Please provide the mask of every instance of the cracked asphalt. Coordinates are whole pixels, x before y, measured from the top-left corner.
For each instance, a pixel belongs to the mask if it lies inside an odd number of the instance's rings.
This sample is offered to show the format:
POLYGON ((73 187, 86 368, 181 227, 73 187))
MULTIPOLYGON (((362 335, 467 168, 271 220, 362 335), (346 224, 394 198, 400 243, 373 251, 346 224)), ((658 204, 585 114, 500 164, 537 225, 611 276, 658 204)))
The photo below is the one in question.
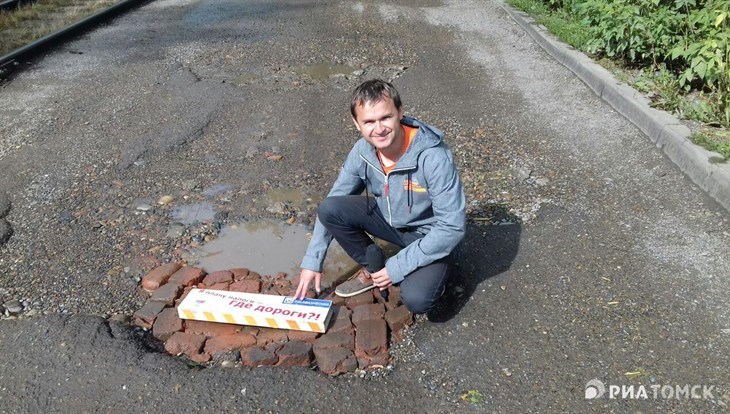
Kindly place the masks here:
POLYGON ((538 47, 494 1, 292 1, 164 0, 151 2, 45 55, 0 85, 0 209, 14 232, 0 250, 0 302, 6 312, 0 323, 0 412, 366 412, 725 412, 730 404, 730 215, 692 183, 635 128, 538 47), (191 368, 185 360, 162 354, 154 340, 116 319, 136 311, 145 301, 137 280, 157 264, 178 259, 227 224, 265 219, 311 223, 317 200, 324 196, 356 137, 347 109, 350 91, 363 80, 375 77, 392 80, 403 95, 406 112, 443 129, 459 163, 469 206, 469 229, 458 253, 459 269, 436 313, 419 319, 406 340, 395 349, 392 370, 330 378, 310 369, 191 368), (594 378, 613 386, 713 386, 712 398, 585 398, 586 383, 594 378), (179 225, 172 214, 174 206, 209 201, 217 212, 216 223, 179 225), (294 189, 304 194, 282 214, 266 207, 266 193, 294 189), (345 65, 329 74, 320 64, 345 65), (470 402, 460 398, 469 391, 479 397, 470 402), (160 205, 156 202, 168 194, 174 201, 160 205))

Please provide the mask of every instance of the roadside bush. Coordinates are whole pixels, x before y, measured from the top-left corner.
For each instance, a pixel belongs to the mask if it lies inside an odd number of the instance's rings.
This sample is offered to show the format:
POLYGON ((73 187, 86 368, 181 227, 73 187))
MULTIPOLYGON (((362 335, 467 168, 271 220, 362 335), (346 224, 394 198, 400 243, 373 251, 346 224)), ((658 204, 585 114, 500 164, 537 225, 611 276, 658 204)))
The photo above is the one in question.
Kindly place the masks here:
POLYGON ((710 118, 726 127, 730 126, 730 32, 728 11, 730 11, 730 0, 543 0, 548 7, 577 15, 587 28, 590 37, 584 44, 584 50, 589 53, 621 60, 628 66, 662 68, 673 75, 681 89, 688 91, 695 89, 706 95, 706 99, 714 109, 710 118))

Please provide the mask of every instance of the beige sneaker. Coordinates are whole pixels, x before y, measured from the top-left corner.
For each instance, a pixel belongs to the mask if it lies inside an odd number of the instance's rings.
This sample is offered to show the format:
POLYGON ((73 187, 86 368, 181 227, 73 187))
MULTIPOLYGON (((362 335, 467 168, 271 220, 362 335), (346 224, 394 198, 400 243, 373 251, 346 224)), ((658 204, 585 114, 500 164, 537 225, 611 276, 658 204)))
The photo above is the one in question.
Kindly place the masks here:
POLYGON ((363 268, 361 268, 349 279, 336 287, 335 294, 341 297, 351 297, 369 290, 375 288, 369 273, 363 268))

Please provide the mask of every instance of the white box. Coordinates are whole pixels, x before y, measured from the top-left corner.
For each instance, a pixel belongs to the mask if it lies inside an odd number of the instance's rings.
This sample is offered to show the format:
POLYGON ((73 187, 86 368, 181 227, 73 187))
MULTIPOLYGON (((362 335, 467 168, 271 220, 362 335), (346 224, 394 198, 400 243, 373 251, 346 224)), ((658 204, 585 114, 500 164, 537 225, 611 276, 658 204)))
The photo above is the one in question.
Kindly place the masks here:
POLYGON ((301 300, 296 300, 292 297, 203 289, 192 289, 178 307, 179 318, 215 322, 307 331, 324 333, 331 315, 330 311, 332 302, 327 300, 305 298, 301 300))

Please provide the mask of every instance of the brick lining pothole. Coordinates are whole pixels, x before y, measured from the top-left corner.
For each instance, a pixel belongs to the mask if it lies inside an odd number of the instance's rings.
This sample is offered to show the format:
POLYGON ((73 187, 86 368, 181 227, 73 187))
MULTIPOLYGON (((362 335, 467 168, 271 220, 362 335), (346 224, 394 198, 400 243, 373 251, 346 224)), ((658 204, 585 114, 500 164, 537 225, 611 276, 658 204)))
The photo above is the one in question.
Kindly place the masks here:
POLYGON ((169 263, 152 270, 141 281, 142 288, 151 294, 147 303, 133 315, 134 324, 151 332, 154 337, 163 343, 165 351, 173 355, 182 355, 197 363, 238 362, 245 366, 316 366, 327 375, 336 375, 361 369, 384 367, 390 361, 389 346, 401 340, 404 327, 413 323, 413 316, 401 302, 398 287, 389 287, 390 299, 386 302, 373 290, 345 299, 332 294, 324 298, 333 302, 331 318, 325 334, 311 332, 179 319, 177 307, 192 288, 289 296, 293 295, 297 287, 283 272, 273 276, 259 274, 244 268, 219 271, 208 274, 202 269, 169 263))

